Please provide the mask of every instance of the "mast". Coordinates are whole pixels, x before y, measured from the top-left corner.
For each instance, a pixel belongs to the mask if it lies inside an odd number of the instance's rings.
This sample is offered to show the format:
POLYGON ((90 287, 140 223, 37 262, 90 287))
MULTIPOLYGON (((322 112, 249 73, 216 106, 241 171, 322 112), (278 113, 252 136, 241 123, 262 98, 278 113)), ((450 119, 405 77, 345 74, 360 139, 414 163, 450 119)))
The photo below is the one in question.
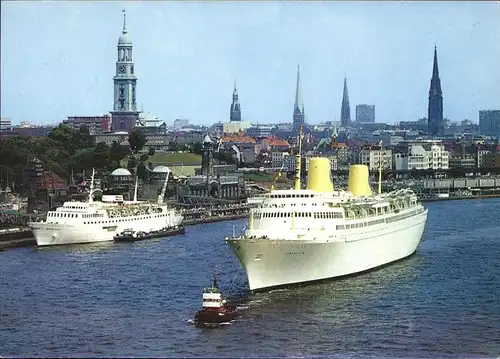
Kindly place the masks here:
POLYGON ((383 143, 381 140, 379 144, 380 146, 380 155, 379 159, 378 178, 378 194, 381 194, 381 190, 382 174, 382 165, 383 147, 383 143))
POLYGON ((94 188, 94 184, 95 168, 93 168, 92 171, 91 182, 90 186, 90 190, 88 202, 89 204, 93 203, 93 196, 92 198, 94 188))
POLYGON ((170 172, 167 172, 167 173, 164 184, 162 188, 162 190, 158 197, 158 205, 162 205, 163 203, 164 198, 166 191, 167 184, 170 172))
POLYGON ((215 270, 213 273, 213 277, 212 292, 217 292, 218 288, 217 287, 217 280, 215 270))
POLYGON ((296 172, 294 189, 296 190, 300 190, 301 188, 301 161, 302 143, 303 125, 301 124, 299 132, 298 146, 299 144, 298 152, 296 155, 296 166, 297 164, 296 172))
POLYGON ((133 202, 137 202, 138 185, 138 176, 136 176, 136 178, 134 192, 133 202))

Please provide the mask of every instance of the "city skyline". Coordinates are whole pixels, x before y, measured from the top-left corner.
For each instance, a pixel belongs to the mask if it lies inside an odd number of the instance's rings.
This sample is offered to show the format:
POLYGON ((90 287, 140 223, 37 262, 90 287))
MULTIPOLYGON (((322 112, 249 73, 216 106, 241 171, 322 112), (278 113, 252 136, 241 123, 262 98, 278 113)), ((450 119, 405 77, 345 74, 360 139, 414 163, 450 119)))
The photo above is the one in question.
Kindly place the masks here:
POLYGON ((312 124, 340 119, 343 84, 347 77, 351 111, 357 104, 370 103, 377 106, 377 122, 413 121, 427 116, 428 88, 432 72, 434 45, 439 52, 439 72, 443 88, 444 117, 458 122, 466 118, 478 124, 478 111, 499 108, 500 78, 497 63, 500 51, 500 3, 453 3, 419 2, 401 3, 285 2, 225 2, 221 3, 171 2, 85 2, 29 2, 24 3, 2 2, 1 21, 1 89, 2 117, 12 118, 13 122, 27 121, 37 124, 56 123, 70 116, 103 115, 113 110, 113 78, 115 74, 116 48, 123 24, 122 9, 127 10, 127 27, 133 44, 138 106, 171 125, 176 118, 187 118, 192 123, 207 125, 220 121, 229 122, 228 109, 231 103, 234 83, 237 79, 242 120, 254 123, 276 123, 291 122, 294 106, 297 65, 300 65, 301 97, 305 107, 306 121, 312 124))

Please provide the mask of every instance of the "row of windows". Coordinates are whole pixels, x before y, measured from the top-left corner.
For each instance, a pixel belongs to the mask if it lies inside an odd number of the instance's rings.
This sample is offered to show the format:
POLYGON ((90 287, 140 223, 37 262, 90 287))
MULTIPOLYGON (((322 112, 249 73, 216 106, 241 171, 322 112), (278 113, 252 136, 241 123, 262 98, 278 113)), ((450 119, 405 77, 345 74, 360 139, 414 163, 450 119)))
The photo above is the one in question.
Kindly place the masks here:
POLYGON ((357 223, 342 225, 337 225, 336 228, 338 230, 350 229, 361 228, 367 226, 371 226, 384 223, 386 221, 383 219, 376 219, 378 220, 374 220, 365 222, 357 223))
POLYGON ((315 196, 311 194, 275 194, 273 195, 269 195, 270 198, 310 198, 315 196))
POLYGON ((411 217, 415 215, 415 212, 412 211, 412 212, 400 214, 386 219, 386 222, 389 223, 394 222, 407 218, 411 217))
POLYGON ((136 218, 126 218, 118 219, 103 221, 98 221, 84 222, 84 224, 110 224, 120 222, 136 221, 137 220, 153 218, 165 217, 167 215, 152 215, 154 216, 145 217, 147 216, 136 218))
POLYGON ((48 212, 48 218, 80 218, 80 215, 75 213, 68 213, 52 212, 48 212))
POLYGON ((48 217, 51 218, 100 218, 104 217, 104 214, 100 213, 88 214, 68 213, 62 212, 48 212, 48 217))
POLYGON ((343 218, 343 214, 340 212, 283 212, 267 212, 262 213, 255 213, 254 215, 256 219, 267 218, 291 218, 293 213, 295 217, 304 217, 320 219, 324 219, 343 218))

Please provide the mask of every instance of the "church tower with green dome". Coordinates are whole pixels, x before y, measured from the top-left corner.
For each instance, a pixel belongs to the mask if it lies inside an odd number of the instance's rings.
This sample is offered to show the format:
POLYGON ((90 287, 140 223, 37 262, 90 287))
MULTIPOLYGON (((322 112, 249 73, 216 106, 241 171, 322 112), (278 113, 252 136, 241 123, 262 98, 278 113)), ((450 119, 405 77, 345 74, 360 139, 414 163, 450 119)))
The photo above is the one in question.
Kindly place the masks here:
POLYGON ((114 84, 114 102, 112 114, 112 131, 130 131, 135 127, 140 111, 137 110, 136 89, 137 78, 134 72, 134 66, 132 54, 133 50, 132 42, 128 34, 126 23, 126 17, 125 10, 123 10, 123 28, 122 33, 118 40, 117 51, 116 74, 113 78, 114 84))

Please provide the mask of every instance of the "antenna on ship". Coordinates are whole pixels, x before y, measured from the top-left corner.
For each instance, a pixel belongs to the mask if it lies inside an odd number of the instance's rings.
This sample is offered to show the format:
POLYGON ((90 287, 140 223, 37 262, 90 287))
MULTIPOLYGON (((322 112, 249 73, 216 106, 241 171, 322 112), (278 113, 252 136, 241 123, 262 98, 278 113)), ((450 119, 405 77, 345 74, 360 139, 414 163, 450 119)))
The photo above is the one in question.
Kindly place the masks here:
POLYGON ((381 194, 382 176, 382 165, 383 147, 383 142, 382 140, 379 142, 380 148, 379 167, 378 170, 378 194, 381 194))
POLYGON ((133 202, 137 202, 138 186, 138 176, 136 176, 136 178, 134 192, 133 202))
POLYGON ((162 188, 162 190, 158 197, 158 205, 162 205, 163 203, 164 198, 166 191, 167 184, 170 172, 167 172, 167 173, 164 184, 162 188))
POLYGON ((92 171, 91 181, 90 188, 88 203, 90 204, 93 203, 93 196, 92 198, 94 188, 94 184, 95 168, 93 168, 92 171))
POLYGON ((281 176, 282 178, 282 173, 284 169, 284 161, 280 169, 276 175, 273 182, 271 186, 271 187, 272 192, 275 188, 275 185, 277 181, 281 176))
POLYGON ((298 144, 298 152, 296 155, 296 166, 297 164, 296 172, 294 189, 296 190, 300 190, 301 188, 301 161, 302 143, 303 127, 303 123, 300 127, 299 133, 298 144))

